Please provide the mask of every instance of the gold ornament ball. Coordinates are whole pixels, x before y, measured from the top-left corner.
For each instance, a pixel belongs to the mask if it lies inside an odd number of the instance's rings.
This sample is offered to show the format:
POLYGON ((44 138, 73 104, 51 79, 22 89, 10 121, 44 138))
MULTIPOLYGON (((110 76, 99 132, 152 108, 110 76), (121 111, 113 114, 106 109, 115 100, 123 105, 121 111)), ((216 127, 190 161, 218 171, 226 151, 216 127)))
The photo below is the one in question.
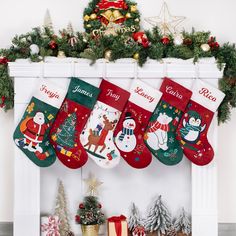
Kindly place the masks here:
POLYGON ((98 16, 94 13, 90 15, 90 19, 93 20, 95 20, 97 17, 98 16))
POLYGON ((201 48, 204 52, 208 52, 210 50, 210 46, 207 44, 203 44, 202 43, 201 48))
POLYGON ((84 17, 84 21, 89 21, 90 17, 91 16, 85 15, 84 17))
POLYGON ((131 18, 132 17, 130 13, 128 13, 130 12, 126 13, 125 17, 127 18, 131 18))
POLYGON ((139 53, 135 53, 133 56, 133 57, 135 60, 139 60, 139 53))
POLYGON ((137 6, 135 5, 131 5, 130 10, 132 12, 136 12, 137 10, 137 6))
POLYGON ((111 50, 107 50, 105 53, 105 57, 104 55, 105 59, 110 60, 111 60, 111 56, 112 52, 111 50))

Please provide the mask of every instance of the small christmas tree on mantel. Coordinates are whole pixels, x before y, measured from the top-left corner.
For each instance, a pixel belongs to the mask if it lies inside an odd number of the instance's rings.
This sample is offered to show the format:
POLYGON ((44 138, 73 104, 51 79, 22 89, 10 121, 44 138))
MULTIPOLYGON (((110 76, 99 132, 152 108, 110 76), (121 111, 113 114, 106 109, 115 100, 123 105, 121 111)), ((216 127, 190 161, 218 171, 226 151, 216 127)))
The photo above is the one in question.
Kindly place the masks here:
POLYGON ((182 210, 179 216, 176 220, 174 224, 175 230, 177 231, 178 235, 179 236, 189 236, 191 233, 191 222, 187 214, 187 213, 183 207, 182 210))
POLYGON ((79 204, 79 208, 75 217, 76 222, 81 225, 82 232, 83 236, 87 236, 91 235, 96 236, 98 235, 99 227, 101 224, 105 223, 105 217, 101 209, 102 205, 99 203, 98 199, 95 195, 98 193, 97 188, 103 183, 99 181, 95 178, 91 174, 89 178, 84 180, 87 185, 87 191, 88 195, 84 197, 84 198, 83 202, 79 204))
POLYGON ((157 236, 165 235, 170 227, 171 225, 171 217, 169 211, 162 201, 161 195, 156 198, 149 210, 146 221, 145 222, 145 227, 147 231, 151 233, 156 232, 157 232, 157 236))

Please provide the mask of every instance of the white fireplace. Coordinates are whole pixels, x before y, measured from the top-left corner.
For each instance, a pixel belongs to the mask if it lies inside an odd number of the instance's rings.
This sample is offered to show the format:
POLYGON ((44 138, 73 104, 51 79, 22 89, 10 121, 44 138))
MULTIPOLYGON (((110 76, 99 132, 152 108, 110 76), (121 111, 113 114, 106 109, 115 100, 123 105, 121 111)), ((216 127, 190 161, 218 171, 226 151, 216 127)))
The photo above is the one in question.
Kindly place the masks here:
MULTIPOLYGON (((57 188, 57 179, 60 178, 64 183, 67 196, 72 228, 76 235, 80 235, 79 226, 74 224, 74 217, 79 203, 82 199, 85 192, 83 179, 88 177, 90 172, 94 173, 96 177, 104 183, 100 189, 99 199, 107 216, 122 214, 127 215, 131 202, 135 202, 143 214, 155 196, 162 195, 172 214, 177 215, 179 208, 184 207, 192 216, 192 236, 217 236, 217 127, 217 120, 216 115, 209 130, 208 137, 215 150, 215 160, 210 164, 201 168, 192 164, 185 158, 178 166, 164 166, 154 156, 152 163, 148 168, 141 170, 132 169, 123 160, 118 167, 111 170, 102 169, 90 161, 82 168, 77 170, 71 170, 63 166, 58 161, 49 168, 38 168, 15 146, 15 174, 14 221, 14 236, 40 236, 40 214, 53 213, 57 188)), ((142 67, 137 66, 136 61, 131 59, 123 59, 113 63, 108 63, 103 60, 99 60, 92 66, 90 61, 83 59, 75 59, 67 58, 63 59, 53 58, 47 58, 46 62, 34 63, 23 60, 9 64, 10 74, 14 78, 15 94, 15 125, 17 125, 32 95, 33 88, 38 78, 43 77, 59 84, 66 89, 69 83, 69 77, 78 77, 98 86, 102 77, 106 77, 112 82, 128 90, 133 78, 140 78, 154 87, 159 88, 162 77, 167 76, 177 81, 190 89, 194 79, 199 78, 217 86, 222 74, 213 59, 204 59, 195 64, 190 60, 186 61, 174 59, 168 59, 161 62, 150 60, 142 67)), ((100 231, 106 235, 105 228, 100 231)))

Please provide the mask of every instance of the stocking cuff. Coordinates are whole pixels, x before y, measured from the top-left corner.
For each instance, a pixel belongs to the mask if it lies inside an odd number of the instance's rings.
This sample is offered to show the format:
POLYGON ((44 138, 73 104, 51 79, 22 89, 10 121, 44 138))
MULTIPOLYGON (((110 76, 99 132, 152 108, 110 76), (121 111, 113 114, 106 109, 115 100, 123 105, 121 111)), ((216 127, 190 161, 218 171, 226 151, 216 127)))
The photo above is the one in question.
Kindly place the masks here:
POLYGON ((51 82, 48 81, 50 80, 42 79, 41 79, 38 84, 33 94, 34 97, 50 105, 59 109, 66 95, 66 91, 57 85, 51 82))
POLYGON ((128 99, 129 99, 130 93, 123 89, 103 79, 100 85, 101 92, 98 98, 98 100, 120 111, 122 111, 124 108, 126 104, 128 99))
POLYGON ((132 84, 131 87, 130 91, 131 95, 129 101, 139 106, 148 111, 153 112, 159 101, 163 93, 153 88, 147 84, 138 79, 135 79, 132 84))
POLYGON ((225 96, 225 94, 218 89, 214 87, 207 83, 206 83, 199 79, 195 80, 195 81, 193 85, 193 89, 192 90, 193 92, 191 100, 192 100, 210 110, 215 113, 221 103, 225 96))
POLYGON ((179 110, 184 111, 191 97, 192 93, 189 89, 186 88, 172 80, 168 78, 164 78, 163 82, 161 86, 160 91, 163 93, 162 100, 169 103, 172 106, 179 109, 179 110))
POLYGON ((68 91, 67 98, 84 106, 90 109, 92 109, 94 106, 97 100, 97 98, 100 92, 100 89, 78 78, 71 78, 71 80, 68 91))

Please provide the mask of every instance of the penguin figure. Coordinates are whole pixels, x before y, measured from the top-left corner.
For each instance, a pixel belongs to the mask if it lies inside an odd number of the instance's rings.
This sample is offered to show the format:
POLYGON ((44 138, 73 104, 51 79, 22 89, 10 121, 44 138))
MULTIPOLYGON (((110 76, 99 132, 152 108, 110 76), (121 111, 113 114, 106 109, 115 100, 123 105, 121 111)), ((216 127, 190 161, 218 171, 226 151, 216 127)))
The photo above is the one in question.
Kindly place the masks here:
POLYGON ((187 115, 188 113, 189 118, 187 122, 185 121, 187 120, 183 119, 183 126, 180 130, 180 133, 182 138, 185 142, 192 143, 197 143, 200 137, 201 132, 203 132, 206 127, 206 124, 205 124, 201 126, 202 120, 201 116, 195 111, 188 111, 187 115))

